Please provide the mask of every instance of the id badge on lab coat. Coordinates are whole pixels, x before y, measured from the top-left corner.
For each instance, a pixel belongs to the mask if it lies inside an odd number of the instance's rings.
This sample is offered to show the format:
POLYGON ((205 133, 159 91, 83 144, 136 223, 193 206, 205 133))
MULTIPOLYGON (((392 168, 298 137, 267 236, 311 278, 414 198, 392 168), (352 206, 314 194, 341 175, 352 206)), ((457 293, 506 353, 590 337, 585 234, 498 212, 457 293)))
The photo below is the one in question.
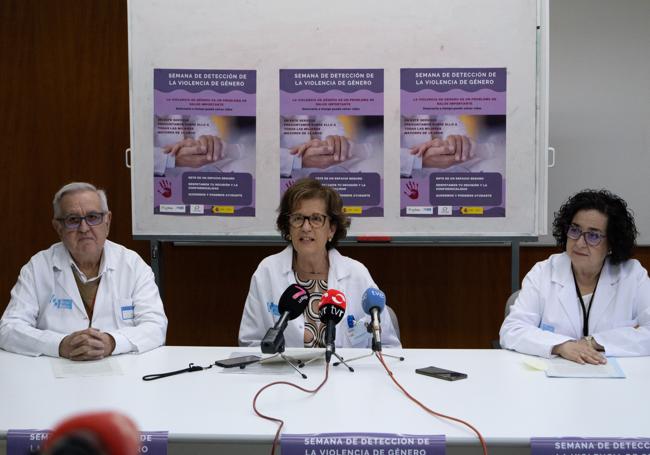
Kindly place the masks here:
POLYGON ((134 318, 134 307, 133 305, 130 305, 126 306, 122 306, 120 307, 122 320, 133 320, 134 318))
POLYGON ((350 315, 347 319, 347 336, 351 347, 367 347, 370 335, 367 330, 366 323, 362 320, 355 320, 354 316, 350 315))

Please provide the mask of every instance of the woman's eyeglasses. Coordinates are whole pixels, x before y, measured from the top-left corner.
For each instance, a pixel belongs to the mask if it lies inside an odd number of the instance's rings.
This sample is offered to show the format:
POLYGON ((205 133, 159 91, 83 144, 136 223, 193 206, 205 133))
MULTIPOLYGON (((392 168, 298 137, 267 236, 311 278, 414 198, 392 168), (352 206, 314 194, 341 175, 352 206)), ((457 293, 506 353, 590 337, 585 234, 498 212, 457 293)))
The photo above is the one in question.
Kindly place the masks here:
POLYGON ((62 222, 65 227, 70 230, 74 230, 79 228, 83 220, 85 220, 88 226, 96 226, 102 223, 106 212, 91 212, 84 216, 76 215, 69 215, 65 217, 61 218, 57 218, 58 221, 62 222))
POLYGON ((296 228, 300 228, 304 225, 304 221, 308 220, 312 228, 319 228, 323 226, 327 218, 327 215, 316 213, 309 215, 303 215, 298 213, 294 213, 289 215, 289 222, 292 227, 296 228))
POLYGON ((607 236, 597 231, 584 231, 578 226, 571 224, 567 230, 567 236, 573 240, 578 240, 582 236, 584 236, 584 239, 587 244, 594 247, 599 245, 603 239, 607 236))

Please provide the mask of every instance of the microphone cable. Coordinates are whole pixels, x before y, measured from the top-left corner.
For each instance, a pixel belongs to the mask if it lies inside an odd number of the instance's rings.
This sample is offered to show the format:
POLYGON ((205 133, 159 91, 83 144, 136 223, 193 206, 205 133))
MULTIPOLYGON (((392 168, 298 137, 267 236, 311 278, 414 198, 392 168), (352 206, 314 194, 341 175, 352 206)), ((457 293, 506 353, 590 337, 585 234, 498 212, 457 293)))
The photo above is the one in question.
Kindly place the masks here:
POLYGON ((479 431, 471 424, 461 419, 434 411, 422 403, 410 394, 396 379, 393 372, 388 367, 384 360, 381 352, 378 351, 374 353, 388 374, 391 379, 400 390, 412 401, 424 410, 434 416, 445 419, 457 422, 468 427, 477 435, 482 447, 483 455, 488 455, 487 446, 483 437, 479 431))
POLYGON ((329 374, 329 363, 326 363, 325 376, 322 382, 313 390, 307 389, 293 383, 285 381, 278 381, 270 383, 262 387, 255 395, 253 401, 253 408, 255 413, 260 417, 280 424, 277 430, 272 444, 271 455, 274 455, 276 446, 278 444, 281 431, 284 425, 284 420, 263 414, 257 409, 257 399, 265 389, 269 388, 276 385, 286 385, 292 387, 309 394, 316 394, 324 385, 327 382, 329 374))

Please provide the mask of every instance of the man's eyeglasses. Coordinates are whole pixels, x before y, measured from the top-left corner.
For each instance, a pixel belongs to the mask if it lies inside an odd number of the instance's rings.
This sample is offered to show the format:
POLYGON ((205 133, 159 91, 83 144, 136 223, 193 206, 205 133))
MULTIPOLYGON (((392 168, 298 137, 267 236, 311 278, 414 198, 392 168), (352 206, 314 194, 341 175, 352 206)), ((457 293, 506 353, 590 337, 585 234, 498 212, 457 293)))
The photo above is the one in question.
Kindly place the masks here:
POLYGON ((572 239, 577 241, 581 236, 584 236, 584 239, 587 244, 594 247, 599 245, 603 239, 607 236, 597 231, 584 231, 579 227, 572 224, 567 230, 567 236, 572 239))
POLYGON ((304 221, 308 220, 312 228, 319 228, 323 226, 327 218, 327 215, 316 213, 311 214, 313 215, 303 215, 298 213, 294 213, 289 215, 289 222, 292 227, 296 228, 300 228, 304 225, 304 221))
POLYGON ((71 230, 78 229, 83 221, 85 220, 88 226, 95 226, 100 224, 104 221, 105 212, 90 212, 84 216, 76 215, 69 215, 62 218, 57 218, 67 229, 71 230))

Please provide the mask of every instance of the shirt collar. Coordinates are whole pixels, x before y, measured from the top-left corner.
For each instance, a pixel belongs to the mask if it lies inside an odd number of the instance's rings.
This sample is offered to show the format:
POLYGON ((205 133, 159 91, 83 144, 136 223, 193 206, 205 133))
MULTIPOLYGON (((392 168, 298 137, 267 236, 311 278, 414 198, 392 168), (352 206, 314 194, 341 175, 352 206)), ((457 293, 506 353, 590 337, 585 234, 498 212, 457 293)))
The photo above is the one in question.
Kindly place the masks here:
POLYGON ((93 281, 95 279, 99 279, 106 271, 115 269, 115 265, 114 250, 111 246, 111 242, 106 239, 104 246, 100 263, 98 276, 89 278, 84 275, 80 270, 69 252, 63 243, 61 242, 55 245, 55 251, 53 261, 54 268, 62 271, 64 268, 71 267, 72 269, 82 281, 84 283, 93 281))
POLYGON ((93 277, 88 277, 83 273, 70 255, 70 265, 72 269, 75 274, 83 284, 91 283, 98 280, 102 277, 106 270, 105 252, 103 250, 102 255, 100 261, 99 272, 97 276, 93 277))

